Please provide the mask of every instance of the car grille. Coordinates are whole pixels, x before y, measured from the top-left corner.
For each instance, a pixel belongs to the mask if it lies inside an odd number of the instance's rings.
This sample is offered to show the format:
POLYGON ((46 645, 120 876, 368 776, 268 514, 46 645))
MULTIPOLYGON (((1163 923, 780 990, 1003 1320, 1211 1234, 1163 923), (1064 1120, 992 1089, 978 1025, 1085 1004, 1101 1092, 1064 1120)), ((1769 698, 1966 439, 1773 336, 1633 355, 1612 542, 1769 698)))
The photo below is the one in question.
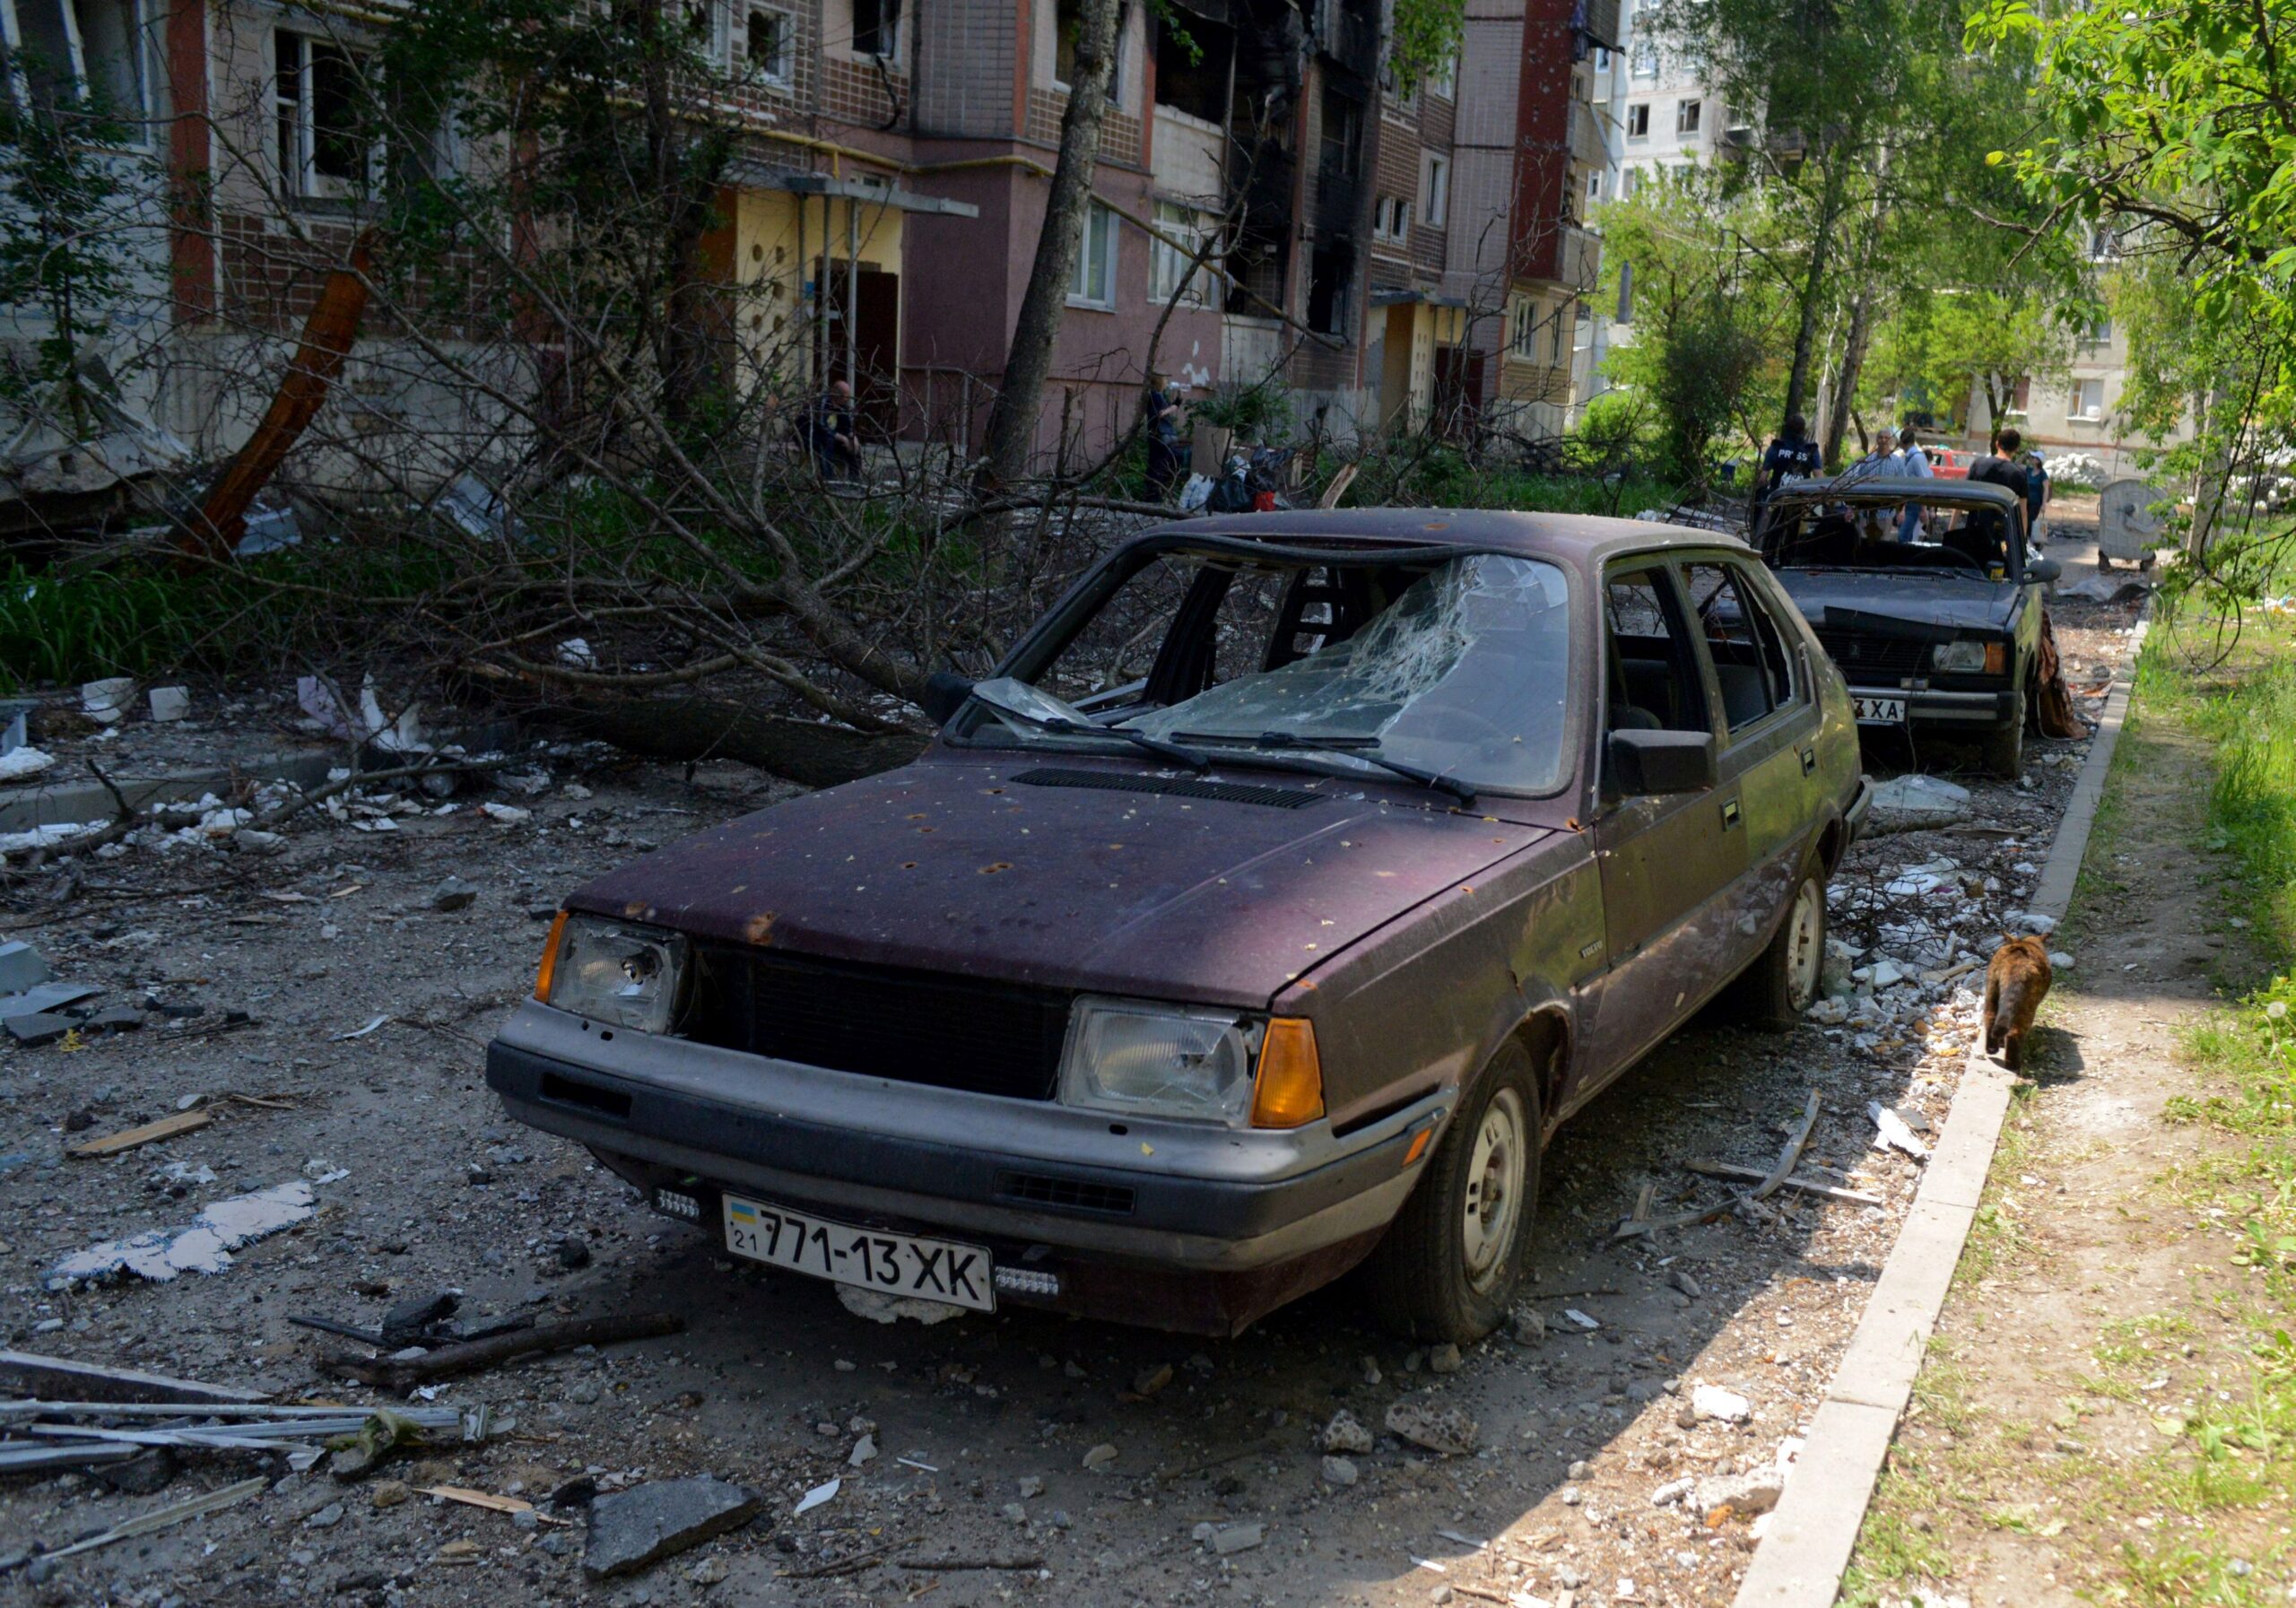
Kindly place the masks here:
POLYGON ((1851 635, 1839 632, 1819 632, 1821 645, 1848 678, 1861 674, 1909 674, 1921 673, 1926 666, 1932 644, 1926 641, 1851 635))
POLYGON ((999 1197, 1011 1202, 1073 1211, 1115 1215, 1130 1215, 1135 1206, 1135 1191, 1128 1187, 1046 1175, 1009 1172, 1000 1175, 997 1192, 999 1197))
POLYGON ((682 1025, 683 1036, 698 1042, 836 1071, 1007 1097, 1048 1100, 1054 1095, 1071 1000, 1066 994, 936 973, 834 961, 770 952, 713 945, 698 947, 693 992, 682 1025))

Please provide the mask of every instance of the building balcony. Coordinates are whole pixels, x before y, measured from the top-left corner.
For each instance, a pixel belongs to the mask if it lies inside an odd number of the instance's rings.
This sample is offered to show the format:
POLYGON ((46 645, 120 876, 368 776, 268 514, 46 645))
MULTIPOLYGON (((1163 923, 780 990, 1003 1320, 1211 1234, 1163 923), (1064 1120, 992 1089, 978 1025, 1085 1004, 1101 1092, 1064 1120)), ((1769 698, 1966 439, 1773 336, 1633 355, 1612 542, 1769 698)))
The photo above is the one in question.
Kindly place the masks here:
POLYGON ((1566 137, 1570 161, 1575 165, 1590 168, 1601 168, 1608 163, 1607 145, 1598 114, 1591 104, 1575 100, 1570 101, 1566 137))

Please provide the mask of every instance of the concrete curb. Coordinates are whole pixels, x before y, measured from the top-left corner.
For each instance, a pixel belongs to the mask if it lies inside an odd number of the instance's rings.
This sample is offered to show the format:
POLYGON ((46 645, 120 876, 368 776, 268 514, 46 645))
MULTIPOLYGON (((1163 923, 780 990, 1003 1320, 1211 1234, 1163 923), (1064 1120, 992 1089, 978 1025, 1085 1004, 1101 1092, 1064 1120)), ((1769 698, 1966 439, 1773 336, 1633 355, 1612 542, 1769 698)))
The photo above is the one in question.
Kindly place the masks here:
MULTIPOLYGON (((1978 1207, 2015 1082, 1974 1043, 1944 1126, 1898 1240, 1817 1412, 1795 1468, 1734 1603, 1734 1608, 1832 1608, 1900 1416, 1909 1401, 1978 1207)), ((2134 666, 2149 622, 2149 604, 2102 711, 2100 728, 2058 828, 2028 908, 2060 920, 2067 911, 2133 691, 2134 666)))

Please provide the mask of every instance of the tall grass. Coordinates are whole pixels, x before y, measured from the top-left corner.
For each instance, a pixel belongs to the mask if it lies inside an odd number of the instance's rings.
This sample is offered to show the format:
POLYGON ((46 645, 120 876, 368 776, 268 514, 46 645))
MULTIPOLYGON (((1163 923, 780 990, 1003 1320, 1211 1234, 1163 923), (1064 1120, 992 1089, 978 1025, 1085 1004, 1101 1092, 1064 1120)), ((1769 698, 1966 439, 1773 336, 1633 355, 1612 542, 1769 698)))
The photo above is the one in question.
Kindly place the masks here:
POLYGON ((2211 846, 2232 854, 2254 898, 2255 919, 2266 926, 2282 957, 2296 952, 2296 643, 2278 636, 2266 657, 2224 695, 2201 700, 2199 724, 2218 743, 2218 769, 2210 804, 2211 846))

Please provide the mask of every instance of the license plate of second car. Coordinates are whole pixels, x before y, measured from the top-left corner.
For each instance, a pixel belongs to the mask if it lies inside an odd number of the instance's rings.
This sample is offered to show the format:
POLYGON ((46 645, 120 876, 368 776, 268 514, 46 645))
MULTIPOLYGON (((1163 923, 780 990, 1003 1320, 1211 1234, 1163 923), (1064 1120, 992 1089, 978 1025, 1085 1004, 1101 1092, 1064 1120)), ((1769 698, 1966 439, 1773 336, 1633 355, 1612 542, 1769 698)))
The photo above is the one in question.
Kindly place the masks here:
POLYGON ((1858 724, 1903 725, 1906 720, 1906 704, 1903 699, 1853 695, 1855 718, 1858 724))
POLYGON ((857 1227, 779 1206, 725 1195, 722 1200, 726 1247, 733 1253, 788 1270, 897 1297, 913 1297, 987 1311, 996 1309, 991 1254, 984 1247, 857 1227))

